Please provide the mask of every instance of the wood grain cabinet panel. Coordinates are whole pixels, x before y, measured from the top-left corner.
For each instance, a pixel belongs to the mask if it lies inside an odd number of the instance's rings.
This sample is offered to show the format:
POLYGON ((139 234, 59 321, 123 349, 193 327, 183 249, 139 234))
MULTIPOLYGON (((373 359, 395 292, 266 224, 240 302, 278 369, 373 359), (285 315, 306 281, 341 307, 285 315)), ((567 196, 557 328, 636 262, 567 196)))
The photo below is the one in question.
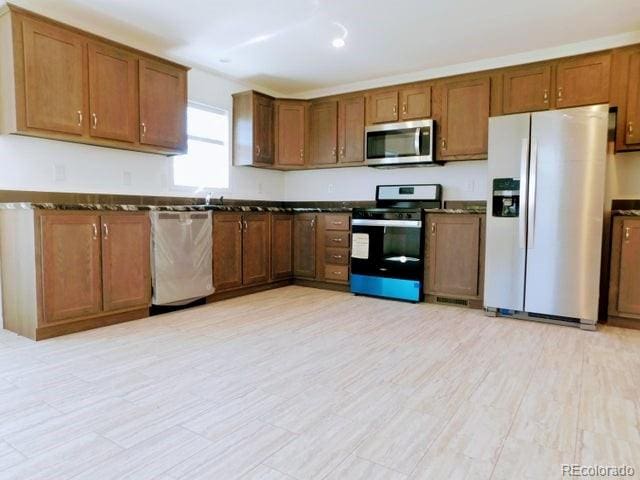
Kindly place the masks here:
POLYGON ((41 216, 42 294, 43 312, 42 323, 51 324, 79 317, 88 316, 100 313, 102 306, 101 263, 100 216, 93 214, 55 214, 41 216))
POLYGON ((272 280, 278 280, 290 278, 293 274, 293 216, 289 214, 272 214, 271 221, 271 276, 272 280))
POLYGON ((242 214, 234 213, 215 213, 213 216, 213 280, 216 291, 221 291, 229 289, 241 287, 243 282, 243 265, 242 236, 243 228, 242 219, 242 214))
POLYGON ((427 221, 426 241, 428 254, 428 259, 426 267, 426 294, 478 298, 481 294, 481 251, 482 239, 481 216, 460 214, 442 215, 430 214, 427 221))
POLYGON ((270 275, 270 238, 269 213, 245 213, 243 217, 242 256, 242 284, 246 286, 264 283, 268 282, 270 275))
POLYGON ((629 66, 627 94, 627 112, 626 119, 625 142, 628 145, 636 145, 640 144, 640 51, 631 54, 629 61, 629 66))
POLYGON ((609 300, 609 314, 616 317, 635 319, 640 319, 640 267, 640 222, 640 218, 617 216, 613 221, 610 277, 609 300))
POLYGON ((440 141, 439 150, 441 158, 453 160, 455 156, 464 155, 486 156, 488 147, 488 123, 490 104, 490 78, 478 78, 480 79, 458 81, 444 84, 442 91, 442 108, 440 126, 440 141))
POLYGON ((556 107, 563 108, 603 103, 609 102, 610 85, 611 55, 608 53, 581 57, 574 59, 560 60, 557 65, 556 72, 556 107))
MULTIPOLYGON (((80 135, 84 132, 87 114, 85 106, 84 60, 85 44, 83 37, 58 27, 28 18, 21 18, 22 30, 24 73, 24 126, 28 129, 38 129, 61 133, 80 135)), ((18 117, 20 125, 20 108, 18 117)))
POLYGON ((338 135, 339 157, 339 163, 344 164, 362 164, 364 161, 364 140, 365 118, 365 100, 363 95, 341 98, 338 105, 338 135))
POLYGON ((504 114, 537 111, 549 109, 550 102, 551 76, 551 64, 541 66, 522 68, 506 71, 503 75, 503 110, 504 114))
POLYGON ((338 157, 337 158, 338 106, 336 101, 328 101, 311 104, 310 111, 310 163, 316 165, 328 165, 337 163, 338 157))
POLYGON ((103 296, 103 311, 119 310, 129 308, 144 308, 149 307, 151 296, 150 257, 150 225, 148 215, 140 214, 110 214, 101 216, 102 229, 102 274, 103 296))
POLYGON ((271 98, 256 94, 253 98, 254 107, 253 105, 255 123, 253 131, 254 150, 255 160, 256 163, 270 165, 274 163, 274 102, 271 98))
POLYGON ((301 102, 276 101, 276 165, 281 166, 304 166, 305 162, 305 158, 306 120, 306 104, 301 102))
POLYGON ((187 105, 186 72, 182 69, 160 62, 141 58, 139 62, 139 100, 140 122, 140 143, 150 145, 186 151, 186 111, 187 105))
POLYGON ((369 123, 380 123, 393 122, 398 120, 398 91, 395 90, 388 91, 374 92, 368 95, 367 104, 367 114, 369 123))
POLYGON ((418 87, 405 88, 400 90, 400 120, 406 120, 421 119, 430 117, 431 113, 431 86, 416 86, 418 87))
POLYGON ((307 279, 315 279, 316 275, 316 238, 317 214, 298 214, 294 216, 294 252, 293 256, 294 266, 294 276, 307 279))
POLYGON ((90 119, 90 135, 94 137, 131 142, 136 142, 138 129, 137 122, 138 109, 137 102, 137 58, 132 54, 124 50, 109 46, 91 42, 88 47, 89 89, 90 119))

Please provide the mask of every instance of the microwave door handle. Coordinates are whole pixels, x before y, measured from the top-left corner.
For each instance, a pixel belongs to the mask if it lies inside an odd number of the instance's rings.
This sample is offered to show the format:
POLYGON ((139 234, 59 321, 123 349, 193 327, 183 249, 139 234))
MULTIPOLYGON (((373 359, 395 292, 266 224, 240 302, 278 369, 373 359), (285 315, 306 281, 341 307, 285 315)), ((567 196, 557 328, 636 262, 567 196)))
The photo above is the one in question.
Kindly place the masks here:
POLYGON ((414 143, 415 153, 416 157, 421 155, 421 128, 417 127, 415 131, 414 143))

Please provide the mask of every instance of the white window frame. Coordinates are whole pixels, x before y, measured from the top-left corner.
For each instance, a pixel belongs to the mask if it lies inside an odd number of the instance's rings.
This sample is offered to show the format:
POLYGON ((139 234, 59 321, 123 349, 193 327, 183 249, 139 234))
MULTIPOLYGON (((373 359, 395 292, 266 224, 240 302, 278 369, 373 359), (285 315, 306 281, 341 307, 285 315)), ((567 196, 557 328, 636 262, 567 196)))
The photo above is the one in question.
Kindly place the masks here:
MULTIPOLYGON (((230 144, 231 138, 231 112, 226 109, 209 105, 200 102, 188 100, 187 106, 207 111, 213 113, 226 115, 227 121, 227 140, 226 144, 227 150, 228 177, 227 182, 228 186, 226 188, 218 187, 213 187, 205 185, 195 186, 179 185, 175 183, 174 156, 170 157, 170 178, 171 190, 183 193, 216 192, 220 192, 224 193, 230 191, 231 169, 231 148, 230 144)), ((198 141, 210 143, 224 146, 225 142, 208 138, 189 135, 187 125, 187 141, 191 139, 198 141)))

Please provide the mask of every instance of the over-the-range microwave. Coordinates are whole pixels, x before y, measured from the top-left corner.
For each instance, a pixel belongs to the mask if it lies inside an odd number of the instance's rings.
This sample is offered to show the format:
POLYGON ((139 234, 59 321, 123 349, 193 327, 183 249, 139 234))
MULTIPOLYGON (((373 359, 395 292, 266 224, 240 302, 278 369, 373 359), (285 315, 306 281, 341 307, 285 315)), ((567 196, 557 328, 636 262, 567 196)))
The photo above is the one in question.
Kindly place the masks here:
POLYGON ((374 167, 387 167, 417 165, 435 165, 433 150, 434 124, 432 119, 368 126, 365 130, 365 153, 366 165, 374 167))

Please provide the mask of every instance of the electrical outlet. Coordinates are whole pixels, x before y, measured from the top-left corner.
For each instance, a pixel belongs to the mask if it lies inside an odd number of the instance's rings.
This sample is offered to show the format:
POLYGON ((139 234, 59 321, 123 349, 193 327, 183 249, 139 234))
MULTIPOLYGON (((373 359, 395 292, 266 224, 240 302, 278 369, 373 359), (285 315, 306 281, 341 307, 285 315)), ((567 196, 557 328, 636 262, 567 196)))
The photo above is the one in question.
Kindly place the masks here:
POLYGON ((123 185, 126 186, 130 186, 132 183, 132 177, 131 172, 127 171, 123 171, 123 185))
POLYGON ((62 182, 66 181, 66 169, 65 165, 59 164, 55 164, 54 169, 54 181, 57 182, 62 182))
POLYGON ((334 193, 334 185, 332 184, 328 184, 327 191, 329 194, 334 193))
POLYGON ((261 194, 263 193, 263 185, 260 181, 258 184, 258 193, 261 194))

